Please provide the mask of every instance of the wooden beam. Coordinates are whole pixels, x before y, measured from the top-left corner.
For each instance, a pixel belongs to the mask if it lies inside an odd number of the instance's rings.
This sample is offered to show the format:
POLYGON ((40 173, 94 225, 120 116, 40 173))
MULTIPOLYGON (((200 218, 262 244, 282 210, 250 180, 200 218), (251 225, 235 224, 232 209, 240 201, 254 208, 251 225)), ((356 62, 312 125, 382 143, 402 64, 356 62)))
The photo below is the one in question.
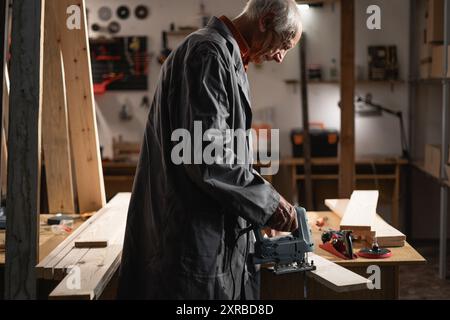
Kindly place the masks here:
POLYGON ((5 65, 8 41, 7 40, 9 36, 8 28, 9 22, 9 0, 0 0, 0 64, 1 68, 0 73, 2 96, 0 100, 0 141, 1 145, 0 150, 0 159, 1 163, 0 170, 0 200, 6 193, 6 185, 3 183, 6 182, 7 161, 6 136, 5 138, 6 133, 3 127, 5 114, 9 98, 9 92, 5 91, 6 81, 6 73, 7 69, 5 65))
POLYGON ((59 0, 50 2, 53 7, 58 26, 57 33, 57 40, 60 44, 64 62, 66 85, 67 102, 70 126, 70 134, 76 179, 79 212, 87 212, 99 210, 104 206, 106 202, 99 144, 96 120, 89 48, 84 0, 59 0), (80 8, 81 20, 81 28, 70 30, 66 27, 67 19, 71 16, 66 12, 71 5, 80 8))
POLYGON ((11 61, 11 79, 9 125, 8 193, 6 210, 7 216, 6 251, 5 282, 5 299, 36 299, 36 287, 35 266, 38 260, 39 195, 40 175, 40 120, 42 96, 41 91, 42 75, 43 5, 46 1, 36 0, 14 0, 12 12, 11 61))
POLYGON ((354 189, 355 183, 355 113, 354 109, 355 71, 355 30, 354 26, 355 22, 354 7, 355 5, 354 0, 341 0, 341 79, 340 83, 341 99, 341 128, 340 151, 339 182, 339 198, 349 198, 354 189))
POLYGON ((9 99, 10 87, 8 69, 5 63, 4 66, 4 70, 3 93, 2 117, 1 134, 1 163, 0 170, 1 174, 0 187, 0 195, 1 199, 6 198, 7 188, 7 161, 8 157, 7 152, 8 152, 7 147, 8 122, 9 110, 9 99))
POLYGON ((311 148, 310 135, 309 120, 308 97, 307 69, 306 52, 306 40, 307 38, 305 34, 303 34, 299 49, 300 50, 301 86, 301 101, 303 124, 303 148, 305 180, 305 191, 306 207, 310 210, 314 210, 313 201, 312 172, 311 157, 311 148))
POLYGON ((45 8, 45 15, 47 18, 44 24, 45 33, 44 46, 44 59, 43 95, 42 126, 42 140, 44 156, 49 213, 75 213, 75 209, 71 159, 66 98, 65 81, 62 58, 59 43, 56 37, 56 31, 59 27, 56 23, 53 1, 47 1, 45 8))

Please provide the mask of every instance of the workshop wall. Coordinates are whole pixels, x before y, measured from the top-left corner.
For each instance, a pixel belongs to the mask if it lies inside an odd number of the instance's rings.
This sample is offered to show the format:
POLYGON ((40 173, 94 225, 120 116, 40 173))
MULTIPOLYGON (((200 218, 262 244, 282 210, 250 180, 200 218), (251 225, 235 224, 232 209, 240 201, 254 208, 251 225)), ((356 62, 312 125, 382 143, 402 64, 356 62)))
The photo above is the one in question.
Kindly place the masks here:
MULTIPOLYGON (((153 54, 150 65, 149 90, 142 92, 125 91, 111 92, 96 97, 98 108, 99 133, 101 143, 104 147, 104 156, 111 156, 111 148, 112 138, 121 135, 128 141, 141 141, 147 117, 148 109, 140 106, 143 97, 148 96, 151 101, 160 68, 156 58, 162 49, 161 33, 163 29, 168 30, 172 21, 177 26, 200 26, 200 0, 87 0, 89 25, 95 23, 106 25, 104 21, 99 21, 97 12, 100 7, 106 5, 112 9, 114 14, 111 20, 119 21, 122 30, 116 36, 148 36, 149 51, 153 54), (115 14, 117 7, 124 4, 133 10, 138 4, 146 4, 152 12, 146 20, 138 20, 133 15, 127 20, 119 20, 115 14), (120 121, 119 112, 124 104, 128 106, 132 119, 127 121, 120 121)), ((280 128, 280 150, 282 156, 291 156, 290 132, 293 127, 301 127, 300 92, 298 85, 286 84, 285 80, 299 79, 299 53, 297 48, 288 54, 283 64, 270 63, 259 67, 251 66, 249 74, 256 121, 261 114, 271 115, 274 128, 280 128)), ((384 2, 373 0, 357 0, 356 5, 356 62, 360 74, 367 79, 367 45, 396 45, 400 68, 400 79, 407 80, 408 54, 409 47, 408 32, 409 0, 401 0, 384 2), (368 30, 365 26, 367 17, 366 8, 374 3, 381 7, 382 30, 368 30)), ((307 36, 307 62, 322 65, 325 81, 327 79, 333 58, 337 60, 339 70, 340 48, 340 8, 339 1, 325 4, 322 8, 313 8, 303 12, 304 31, 307 36)), ((356 118, 356 150, 358 155, 371 154, 400 154, 401 149, 398 124, 398 120, 388 115, 372 118, 356 118)), ((340 111, 338 107, 339 95, 339 86, 336 82, 325 84, 313 84, 309 85, 310 117, 311 122, 323 122, 327 127, 339 129, 340 111)), ((358 85, 357 94, 364 95, 369 92, 373 94, 374 101, 388 108, 404 111, 407 120, 407 109, 408 95, 406 83, 396 85, 367 83, 358 85)), ((246 0, 204 0, 207 13, 214 15, 226 14, 231 17, 236 16, 245 4, 246 0)), ((169 46, 173 47, 183 38, 169 37, 169 46)), ((102 34, 91 31, 91 38, 102 34)))

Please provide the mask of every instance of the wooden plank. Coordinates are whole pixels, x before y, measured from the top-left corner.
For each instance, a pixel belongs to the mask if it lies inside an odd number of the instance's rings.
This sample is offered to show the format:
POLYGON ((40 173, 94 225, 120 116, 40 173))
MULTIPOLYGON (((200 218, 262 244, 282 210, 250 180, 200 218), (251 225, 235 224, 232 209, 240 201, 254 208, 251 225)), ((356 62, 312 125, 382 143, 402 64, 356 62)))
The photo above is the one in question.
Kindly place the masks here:
POLYGON ((47 18, 44 23, 45 27, 44 52, 44 64, 42 120, 42 138, 44 157, 49 210, 49 213, 75 213, 74 193, 73 186, 68 123, 65 86, 65 81, 62 58, 59 43, 56 37, 56 31, 58 28, 54 15, 52 1, 47 1, 45 7, 45 14, 47 18))
POLYGON ((9 94, 9 79, 8 72, 5 61, 7 53, 9 33, 9 23, 10 19, 9 14, 9 1, 5 0, 0 0, 0 45, 1 43, 0 52, 0 64, 2 68, 0 79, 1 79, 2 99, 0 99, 0 122, 1 126, 0 135, 0 141, 1 145, 0 150, 0 199, 6 198, 6 193, 7 187, 6 183, 7 171, 7 150, 6 137, 7 129, 5 120, 8 116, 9 94))
MULTIPOLYGON (((374 231, 377 238, 378 244, 382 247, 401 247, 405 245, 406 237, 405 235, 386 222, 377 214, 376 215, 372 227, 372 231, 374 231)), ((340 217, 342 218, 350 200, 348 199, 325 199, 325 205, 340 217)), ((370 244, 373 240, 373 237, 368 235, 367 240, 370 244)))
POLYGON ((371 281, 349 270, 313 253, 309 253, 309 261, 313 260, 317 268, 315 271, 307 272, 308 276, 316 280, 327 287, 337 292, 345 292, 368 289, 368 285, 371 281))
POLYGON ((346 230, 361 231, 371 231, 373 223, 376 213, 376 209, 379 195, 379 191, 354 191, 349 202, 341 221, 341 225, 340 226, 341 230, 348 229, 346 230))
POLYGON ((60 43, 63 56, 65 73, 67 102, 70 125, 70 136, 74 160, 75 176, 79 208, 80 212, 100 210, 106 203, 96 120, 91 68, 85 11, 85 0, 59 0, 51 1, 55 14, 55 19, 60 27, 57 30, 57 38, 60 43), (81 15, 81 28, 70 30, 65 26, 68 18, 67 9, 71 6, 79 6, 81 15))
POLYGON ((51 280, 56 280, 61 281, 68 273, 68 269, 75 265, 88 253, 89 249, 87 248, 83 249, 79 249, 72 247, 65 257, 58 262, 52 269, 52 275, 51 280))
POLYGON ((77 240, 75 243, 75 248, 103 248, 108 246, 108 239, 99 239, 97 240, 77 240))
POLYGON ((37 277, 43 279, 53 279, 53 267, 57 265, 72 249, 74 245, 75 239, 86 229, 104 214, 106 213, 106 209, 95 214, 72 233, 65 241, 61 243, 45 258, 36 266, 37 277))
POLYGON ((79 273, 81 277, 80 286, 79 288, 70 289, 70 284, 68 287, 68 282, 73 281, 70 274, 65 278, 61 282, 51 293, 49 297, 51 299, 78 299, 76 300, 89 299, 91 300, 99 297, 119 266, 123 244, 115 244, 106 248, 90 249, 84 258, 75 266, 79 268, 79 273))
POLYGON ((5 282, 5 299, 36 299, 36 285, 35 268, 38 258, 38 240, 40 165, 40 121, 42 97, 41 85, 42 79, 43 17, 44 11, 43 1, 37 0, 14 0, 12 10, 11 63, 10 61, 11 74, 10 107, 15 111, 9 113, 9 147, 7 203, 6 208, 7 218, 5 282))
POLYGON ((60 279, 62 274, 65 276, 67 267, 76 264, 85 255, 78 250, 88 250, 75 248, 75 241, 92 241, 98 239, 108 239, 108 243, 112 244, 110 239, 116 237, 118 232, 122 234, 122 239, 125 229, 127 212, 131 194, 129 193, 118 193, 107 205, 79 227, 75 232, 62 243, 45 259, 37 265, 38 277, 46 279, 60 279))
POLYGON ((303 34, 299 49, 300 53, 300 58, 301 80, 300 86, 301 88, 301 108, 302 112, 303 132, 303 149, 304 163, 305 191, 306 207, 312 210, 313 208, 313 191, 312 176, 311 153, 311 143, 309 123, 308 96, 308 87, 306 57, 306 40, 307 38, 305 34, 303 34))
MULTIPOLYGON (((103 216, 102 220, 97 220, 96 225, 91 225, 89 230, 85 230, 80 237, 94 238, 98 235, 107 235, 109 245, 105 248, 101 248, 81 249, 75 248, 66 256, 70 258, 84 250, 88 250, 86 254, 75 264, 65 267, 65 272, 74 266, 78 267, 81 279, 79 288, 71 289, 66 283, 73 280, 70 272, 61 282, 50 295, 50 299, 93 299, 98 298, 120 265, 121 255, 124 240, 127 212, 130 194, 120 194, 119 199, 123 200, 119 203, 115 197, 118 204, 109 210, 109 214, 103 216)), ((61 272, 57 269, 57 273, 61 272)))
POLYGON ((354 104, 355 76, 355 7, 354 0, 341 0, 341 79, 340 83, 341 103, 341 129, 340 146, 339 185, 339 194, 340 198, 348 198, 354 189, 355 183, 355 118, 354 104))

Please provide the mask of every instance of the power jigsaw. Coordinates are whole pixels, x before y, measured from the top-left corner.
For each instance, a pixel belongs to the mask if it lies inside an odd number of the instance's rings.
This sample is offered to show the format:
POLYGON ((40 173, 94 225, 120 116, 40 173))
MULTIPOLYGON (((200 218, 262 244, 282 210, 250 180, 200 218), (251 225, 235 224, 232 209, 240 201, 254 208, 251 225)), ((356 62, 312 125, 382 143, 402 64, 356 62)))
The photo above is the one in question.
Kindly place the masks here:
POLYGON ((251 257, 254 264, 273 264, 273 272, 278 275, 295 272, 311 271, 317 269, 313 261, 308 262, 308 253, 314 251, 314 245, 310 228, 309 228, 305 209, 300 207, 296 207, 298 225, 298 229, 288 235, 284 236, 269 238, 263 237, 262 232, 262 227, 255 227, 254 232, 256 239, 255 248, 255 252, 251 257))

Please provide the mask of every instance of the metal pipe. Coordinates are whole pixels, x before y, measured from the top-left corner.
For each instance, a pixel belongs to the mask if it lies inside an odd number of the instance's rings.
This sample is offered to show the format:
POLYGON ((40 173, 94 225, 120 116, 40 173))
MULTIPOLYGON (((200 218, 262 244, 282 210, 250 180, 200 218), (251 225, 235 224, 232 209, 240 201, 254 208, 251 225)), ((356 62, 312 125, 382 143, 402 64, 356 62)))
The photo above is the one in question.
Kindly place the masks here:
MULTIPOLYGON (((447 78, 448 70, 448 46, 450 42, 450 0, 445 0, 444 5, 444 71, 442 83, 443 87, 442 120, 442 134, 441 157, 441 166, 440 174, 441 182, 447 180, 445 166, 447 162, 448 152, 448 145, 449 141, 448 136, 449 131, 448 128, 448 118, 449 88, 449 79, 447 78)), ((448 190, 445 184, 441 183, 440 190, 440 240, 439 263, 439 277, 446 280, 447 235, 447 221, 448 199, 448 190)))

